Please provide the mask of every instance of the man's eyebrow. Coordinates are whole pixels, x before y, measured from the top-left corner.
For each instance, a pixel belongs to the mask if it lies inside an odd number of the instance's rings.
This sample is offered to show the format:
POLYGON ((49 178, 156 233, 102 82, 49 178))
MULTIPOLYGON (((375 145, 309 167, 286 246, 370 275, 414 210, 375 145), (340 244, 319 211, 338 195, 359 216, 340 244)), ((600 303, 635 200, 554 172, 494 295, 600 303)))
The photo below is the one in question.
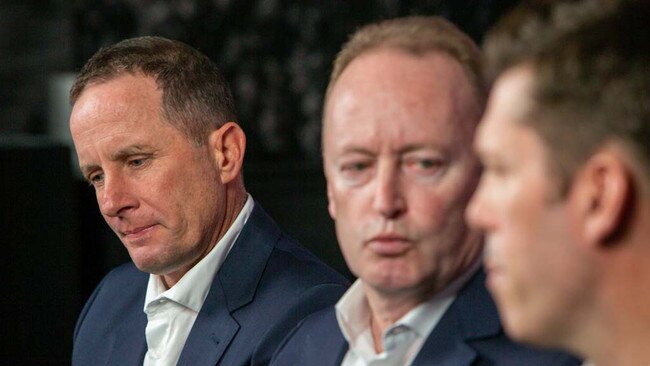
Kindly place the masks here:
MULTIPOLYGON (((442 151, 447 151, 447 148, 439 147, 434 144, 422 143, 415 143, 413 144, 409 144, 402 147, 396 152, 399 154, 405 154, 421 150, 427 150, 432 149, 442 151)), ((376 155, 376 152, 366 148, 360 147, 356 147, 352 146, 343 149, 343 154, 351 154, 372 155, 376 155)))
MULTIPOLYGON (((109 157, 110 161, 118 161, 123 160, 128 157, 139 154, 152 154, 155 152, 153 147, 146 145, 132 145, 121 149, 113 153, 109 157)), ((79 166, 83 176, 86 177, 90 172, 94 170, 101 169, 101 166, 93 163, 79 166)))
POLYGON ((409 144, 402 147, 398 150, 398 154, 406 154, 419 151, 426 150, 432 150, 442 152, 447 152, 449 149, 445 146, 440 146, 439 144, 431 143, 412 143, 414 144, 409 144))
POLYGON ((110 155, 110 161, 117 161, 122 160, 130 156, 140 154, 150 154, 154 151, 153 147, 146 145, 131 145, 116 151, 110 155))
POLYGON ((84 178, 87 179, 88 175, 92 171, 97 170, 95 169, 100 169, 100 166, 96 164, 88 164, 80 166, 80 170, 84 178))
POLYGON ((370 155, 374 155, 374 153, 368 149, 363 148, 359 147, 347 147, 343 149, 342 153, 345 154, 353 154, 370 155))

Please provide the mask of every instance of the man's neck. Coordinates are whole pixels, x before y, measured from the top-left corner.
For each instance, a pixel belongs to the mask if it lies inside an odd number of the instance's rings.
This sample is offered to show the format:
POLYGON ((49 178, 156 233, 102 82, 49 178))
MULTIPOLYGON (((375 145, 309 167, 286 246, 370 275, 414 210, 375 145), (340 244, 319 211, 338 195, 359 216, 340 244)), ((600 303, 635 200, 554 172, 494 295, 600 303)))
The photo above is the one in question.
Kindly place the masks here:
POLYGON ((628 242, 626 250, 621 250, 617 253, 608 253, 608 262, 603 263, 600 272, 602 276, 602 286, 598 296, 594 301, 597 306, 596 314, 590 314, 592 329, 588 332, 583 332, 585 341, 581 350, 596 366, 650 365, 650 350, 648 346, 650 338, 650 269, 647 265, 645 258, 650 257, 650 248, 644 237, 635 242, 628 242), (632 246, 636 250, 629 250, 632 246))
POLYGON ((182 267, 175 271, 162 276, 162 280, 167 289, 173 287, 189 270, 206 256, 216 245, 226 233, 238 216, 245 204, 248 196, 246 192, 243 188, 237 187, 226 186, 226 194, 225 201, 224 216, 220 226, 219 226, 210 240, 210 245, 193 261, 188 265, 182 267))
POLYGON ((648 347, 650 338, 650 288, 650 281, 639 278, 639 288, 637 293, 619 301, 617 307, 609 307, 608 325, 604 327, 607 332, 598 341, 591 345, 593 357, 589 354, 589 358, 593 360, 596 366, 621 366, 650 365, 650 347, 648 347))
POLYGON ((379 353, 383 351, 382 337, 385 331, 392 325, 416 307, 433 296, 435 294, 422 291, 422 293, 414 292, 394 293, 388 294, 377 291, 369 286, 364 286, 364 292, 366 296, 371 314, 370 325, 376 353, 379 353))
POLYGON ((593 345, 591 352, 587 351, 587 356, 594 366, 631 366, 650 365, 650 348, 648 348, 648 339, 650 339, 650 332, 643 333, 634 338, 630 337, 625 337, 625 341, 621 340, 611 342, 599 345, 603 347, 597 347, 597 345, 593 345))
POLYGON ((480 266, 480 258, 475 258, 474 262, 469 265, 461 274, 444 284, 440 283, 436 285, 434 281, 427 281, 430 285, 417 288, 400 291, 383 291, 365 283, 363 287, 364 293, 367 300, 371 315, 370 326, 374 342, 375 350, 379 352, 383 351, 382 337, 384 333, 389 327, 407 314, 421 304, 428 301, 437 296, 453 296, 476 272, 480 266))

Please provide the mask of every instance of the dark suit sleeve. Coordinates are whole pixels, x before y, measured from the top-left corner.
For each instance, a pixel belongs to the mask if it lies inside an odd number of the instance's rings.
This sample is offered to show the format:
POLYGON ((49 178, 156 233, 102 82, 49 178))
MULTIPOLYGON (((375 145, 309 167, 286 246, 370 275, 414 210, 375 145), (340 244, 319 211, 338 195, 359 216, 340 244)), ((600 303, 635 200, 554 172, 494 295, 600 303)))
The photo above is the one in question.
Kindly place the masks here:
POLYGON ((287 346, 291 341, 297 333, 299 333, 301 328, 305 322, 305 319, 302 319, 295 328, 290 331, 277 348, 273 355, 271 359, 270 365, 283 365, 282 360, 284 356, 287 352, 287 346))
POLYGON ((137 270, 133 264, 129 262, 113 270, 105 276, 88 299, 77 321, 73 336, 72 365, 107 365, 111 359, 112 364, 120 364, 127 365, 135 363, 129 360, 135 360, 141 364, 146 346, 144 331, 146 324, 146 316, 142 310, 142 305, 144 301, 144 293, 148 280, 148 275, 137 270), (122 337, 126 333, 129 337, 122 337))
POLYGON ((311 288, 306 291, 292 303, 291 307, 284 314, 283 318, 278 320, 263 336, 261 341, 253 354, 251 365, 268 365, 273 354, 289 332, 293 333, 292 329, 302 320, 310 314, 334 304, 343 294, 347 290, 346 286, 339 284, 322 284, 311 288))
POLYGON ((331 306, 305 318, 292 330, 282 342, 272 357, 271 366, 290 366, 299 365, 322 366, 333 366, 340 365, 348 349, 348 345, 340 330, 336 317, 335 307, 331 306))
POLYGON ((73 335, 73 345, 76 343, 77 337, 80 329, 85 319, 95 300, 100 292, 108 277, 109 276, 105 276, 95 289, 85 304, 77 320, 73 335))

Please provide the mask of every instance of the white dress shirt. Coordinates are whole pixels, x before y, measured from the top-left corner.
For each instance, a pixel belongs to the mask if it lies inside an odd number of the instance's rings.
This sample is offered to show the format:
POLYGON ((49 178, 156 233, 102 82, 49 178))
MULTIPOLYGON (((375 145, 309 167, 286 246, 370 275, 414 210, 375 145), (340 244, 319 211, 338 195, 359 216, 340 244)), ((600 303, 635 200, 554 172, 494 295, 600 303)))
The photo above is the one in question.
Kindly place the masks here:
POLYGON ((144 359, 144 366, 159 366, 176 365, 191 329, 206 298, 214 277, 240 233, 253 209, 253 199, 248 195, 245 205, 231 226, 210 252, 193 267, 171 288, 167 289, 159 275, 150 275, 145 300, 144 311, 147 315, 148 322, 145 331, 148 350, 144 359))
POLYGON ((428 301, 422 303, 410 311, 386 329, 382 336, 384 352, 376 353, 370 324, 371 314, 368 302, 363 289, 364 283, 359 279, 352 285, 335 306, 338 323, 343 335, 349 344, 349 348, 340 366, 399 366, 411 364, 421 349, 425 341, 455 298, 457 292, 479 268, 481 261, 477 261, 472 269, 449 285, 446 289, 428 301))

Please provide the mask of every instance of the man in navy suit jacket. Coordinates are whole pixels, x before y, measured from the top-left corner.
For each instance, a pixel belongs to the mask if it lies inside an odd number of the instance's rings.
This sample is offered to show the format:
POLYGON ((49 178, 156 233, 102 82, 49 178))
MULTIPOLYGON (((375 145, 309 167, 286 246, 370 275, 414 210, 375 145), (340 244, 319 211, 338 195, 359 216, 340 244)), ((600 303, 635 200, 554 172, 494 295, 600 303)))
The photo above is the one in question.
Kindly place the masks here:
MULTIPOLYGON (((579 365, 578 360, 558 352, 547 352, 513 343, 504 333, 494 304, 484 285, 485 274, 481 271, 476 273, 467 285, 459 293, 457 298, 445 313, 434 330, 428 337, 411 365, 416 366, 438 365, 443 366, 521 366, 560 366, 579 365)), ((309 316, 296 327, 279 348, 271 365, 301 365, 324 366, 341 365, 349 346, 338 325, 334 308, 330 307, 309 316)))
POLYGON ((576 365, 579 361, 560 353, 529 348, 512 342, 503 334, 495 307, 485 288, 481 266, 482 238, 478 232, 467 227, 463 218, 465 208, 479 179, 480 165, 471 148, 474 129, 482 113, 486 95, 481 76, 480 52, 473 42, 449 22, 437 17, 410 17, 389 20, 361 28, 347 43, 337 57, 325 98, 323 125, 323 152, 330 214, 335 220, 338 240, 347 263, 358 279, 335 306, 309 317, 285 340, 271 363, 275 365, 507 365, 576 365))
POLYGON ((214 64, 201 53, 182 43, 156 37, 142 37, 124 41, 101 50, 89 60, 76 79, 70 94, 73 107, 70 126, 82 173, 94 188, 102 215, 126 247, 133 262, 119 267, 105 277, 84 307, 74 332, 73 365, 262 365, 268 363, 273 352, 284 336, 305 316, 334 303, 347 288, 347 281, 281 232, 272 220, 245 190, 241 173, 246 143, 245 134, 234 121, 235 112, 230 90, 214 64))

